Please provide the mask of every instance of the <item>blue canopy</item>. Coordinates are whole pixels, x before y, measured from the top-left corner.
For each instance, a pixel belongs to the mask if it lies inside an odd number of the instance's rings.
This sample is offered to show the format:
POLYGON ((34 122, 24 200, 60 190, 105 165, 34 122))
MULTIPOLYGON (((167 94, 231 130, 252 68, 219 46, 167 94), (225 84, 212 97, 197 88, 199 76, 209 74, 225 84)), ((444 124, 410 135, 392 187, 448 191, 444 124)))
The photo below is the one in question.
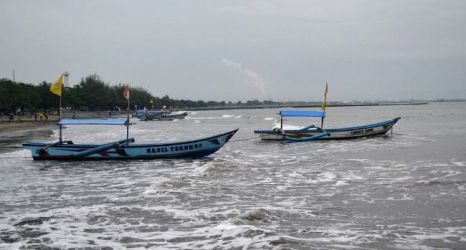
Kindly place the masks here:
POLYGON ((91 119, 74 119, 64 118, 66 119, 61 119, 58 124, 61 125, 127 125, 127 119, 121 118, 111 118, 91 119))
POLYGON ((279 113, 279 115, 284 116, 305 117, 325 117, 325 112, 320 111, 316 111, 298 110, 280 110, 279 113))

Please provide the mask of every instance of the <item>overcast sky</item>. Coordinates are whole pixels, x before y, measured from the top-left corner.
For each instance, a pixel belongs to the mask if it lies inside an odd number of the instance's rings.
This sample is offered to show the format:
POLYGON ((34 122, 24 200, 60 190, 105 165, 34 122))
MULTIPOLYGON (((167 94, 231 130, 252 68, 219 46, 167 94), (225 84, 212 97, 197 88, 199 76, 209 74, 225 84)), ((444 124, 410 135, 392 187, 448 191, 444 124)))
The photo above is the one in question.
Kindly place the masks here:
POLYGON ((54 80, 61 71, 71 72, 70 81, 75 84, 87 75, 96 73, 107 83, 130 83, 134 86, 142 86, 158 96, 167 94, 175 98, 236 101, 253 99, 292 100, 321 100, 325 82, 329 84, 328 100, 348 101, 352 100, 456 98, 466 98, 466 0, 275 0, 199 1, 175 0, 165 1, 31 0, 0 0, 0 78, 11 78, 14 67, 17 81, 32 83, 54 80))

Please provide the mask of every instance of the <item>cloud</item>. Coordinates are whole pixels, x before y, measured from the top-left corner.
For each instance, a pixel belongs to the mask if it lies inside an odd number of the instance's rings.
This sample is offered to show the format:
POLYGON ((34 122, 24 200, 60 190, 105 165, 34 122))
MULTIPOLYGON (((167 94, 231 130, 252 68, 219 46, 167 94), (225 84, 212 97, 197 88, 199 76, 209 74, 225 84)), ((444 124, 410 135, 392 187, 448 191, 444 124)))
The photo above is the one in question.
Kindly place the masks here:
POLYGON ((264 80, 263 79, 259 74, 251 69, 244 66, 239 62, 238 62, 224 58, 221 58, 221 63, 226 66, 226 67, 235 69, 245 76, 249 79, 251 84, 259 90, 262 98, 266 96, 264 80))

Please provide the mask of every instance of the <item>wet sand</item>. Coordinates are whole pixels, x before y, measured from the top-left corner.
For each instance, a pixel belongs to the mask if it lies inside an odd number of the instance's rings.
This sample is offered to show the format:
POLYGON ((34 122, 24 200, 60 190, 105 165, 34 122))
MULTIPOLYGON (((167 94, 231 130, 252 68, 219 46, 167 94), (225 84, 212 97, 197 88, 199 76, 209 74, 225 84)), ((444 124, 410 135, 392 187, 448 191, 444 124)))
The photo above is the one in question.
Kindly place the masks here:
POLYGON ((22 142, 33 139, 45 139, 52 135, 53 131, 56 127, 56 121, 22 121, 0 122, 0 153, 3 152, 17 150, 17 147, 20 147, 22 142))

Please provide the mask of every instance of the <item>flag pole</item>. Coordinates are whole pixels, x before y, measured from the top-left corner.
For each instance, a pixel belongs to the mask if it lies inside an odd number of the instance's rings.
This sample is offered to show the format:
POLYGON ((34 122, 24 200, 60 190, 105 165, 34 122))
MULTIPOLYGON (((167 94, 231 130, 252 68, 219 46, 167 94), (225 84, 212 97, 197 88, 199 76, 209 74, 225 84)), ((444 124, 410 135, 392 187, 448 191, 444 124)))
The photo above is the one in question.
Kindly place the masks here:
POLYGON ((62 115, 62 96, 60 96, 59 101, 59 121, 61 119, 62 115))
MULTIPOLYGON (((59 123, 62 118, 62 98, 64 87, 63 81, 59 84, 61 84, 60 89, 61 87, 61 93, 59 97, 59 123)), ((63 140, 62 135, 62 126, 60 123, 59 128, 59 144, 62 144, 63 140)), ((62 74, 62 77, 66 77, 66 75, 64 74, 62 74)))
MULTIPOLYGON (((326 83, 326 85, 324 93, 324 99, 322 105, 322 109, 325 114, 326 104, 326 100, 328 89, 328 83, 326 83)), ((323 131, 323 128, 325 116, 322 116, 321 119, 321 128, 323 131)))
MULTIPOLYGON (((60 95, 59 100, 59 117, 58 121, 60 122, 62 115, 62 95, 60 95)), ((62 126, 63 125, 59 124, 59 144, 62 144, 62 126)))
POLYGON ((129 144, 129 127, 130 119, 129 115, 130 107, 129 89, 129 85, 127 85, 128 91, 127 106, 127 139, 126 137, 127 141, 127 144, 129 144))
MULTIPOLYGON (((63 90, 64 86, 63 85, 64 77, 68 77, 68 73, 66 71, 65 73, 61 73, 57 79, 50 85, 50 91, 54 94, 59 96, 59 120, 60 121, 62 117, 62 98, 63 90)), ((62 126, 59 122, 59 144, 62 144, 62 126)))

